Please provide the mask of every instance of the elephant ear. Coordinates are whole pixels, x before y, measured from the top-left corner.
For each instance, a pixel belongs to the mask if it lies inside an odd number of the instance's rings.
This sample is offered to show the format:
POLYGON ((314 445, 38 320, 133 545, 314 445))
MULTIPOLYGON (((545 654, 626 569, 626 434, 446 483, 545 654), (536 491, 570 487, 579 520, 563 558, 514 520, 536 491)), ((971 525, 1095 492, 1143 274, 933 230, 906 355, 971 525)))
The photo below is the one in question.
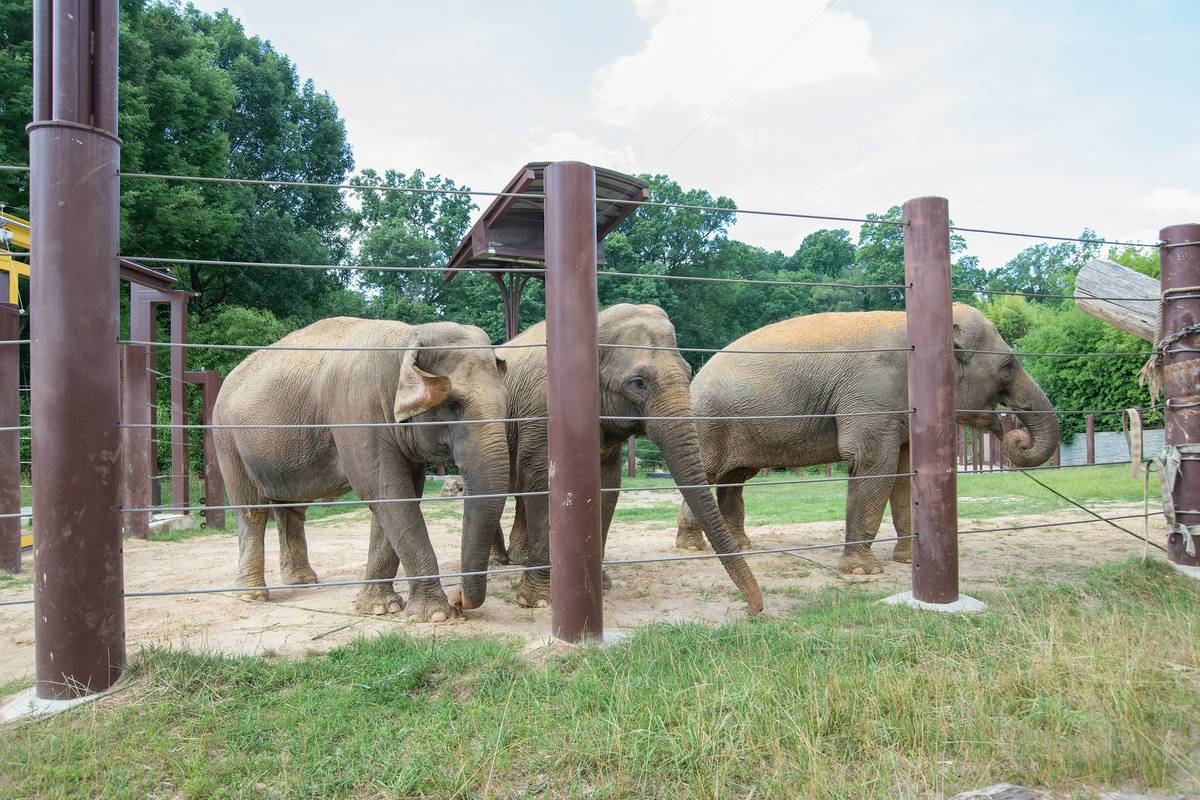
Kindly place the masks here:
POLYGON ((418 349, 409 349, 403 354, 394 404, 394 417, 397 422, 405 420, 424 412, 442 403, 449 393, 451 386, 449 378, 425 372, 416 365, 418 349))
POLYGON ((495 357, 497 369, 502 380, 503 380, 506 375, 507 369, 507 358, 498 350, 493 350, 495 357))
POLYGON ((959 366, 965 366, 975 354, 982 339, 982 333, 977 326, 967 323, 961 324, 956 321, 953 325, 953 343, 956 361, 959 366))

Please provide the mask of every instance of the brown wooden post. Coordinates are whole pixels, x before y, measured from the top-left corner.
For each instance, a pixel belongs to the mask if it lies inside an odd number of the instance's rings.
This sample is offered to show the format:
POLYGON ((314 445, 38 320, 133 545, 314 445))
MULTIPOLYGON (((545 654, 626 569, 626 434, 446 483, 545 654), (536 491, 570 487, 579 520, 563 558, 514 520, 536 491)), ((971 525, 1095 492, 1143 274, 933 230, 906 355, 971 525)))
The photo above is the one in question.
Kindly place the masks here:
MULTIPOLYGON (((1193 327, 1200 324, 1200 291, 1193 287, 1200 287, 1200 224, 1182 224, 1161 229, 1160 239, 1164 244, 1160 250, 1162 301, 1160 340, 1165 342, 1163 381, 1165 400, 1165 437, 1168 447, 1200 446, 1200 336, 1193 327), (1189 245, 1171 246, 1186 241, 1189 245), (1189 328, 1194 332, 1180 335, 1189 328)), ((1176 513, 1177 529, 1168 533, 1168 560, 1179 566, 1191 568, 1200 578, 1200 453, 1185 451, 1181 455, 1179 472, 1170 491, 1176 513), (1187 553, 1189 534, 1194 555, 1187 553)))
POLYGON ((1057 444, 1052 459, 1053 466, 1057 468, 1061 466, 1061 444, 1057 444))
POLYGON ((107 689, 119 678, 125 659, 120 491, 118 262, 120 142, 116 135, 117 54, 117 0, 36 0, 34 13, 35 119, 30 125, 30 210, 33 223, 31 249, 35 279, 31 284, 31 414, 39 429, 32 443, 35 582, 36 693, 40 698, 67 698, 107 689), (45 97, 50 97, 50 119, 43 114, 45 97))
POLYGON ((627 442, 627 477, 636 477, 637 456, 636 458, 636 445, 637 439, 636 435, 631 435, 627 442))
POLYGON ((188 295, 186 291, 171 290, 164 293, 170 295, 170 340, 173 345, 170 349, 171 445, 171 483, 172 489, 171 506, 185 507, 189 505, 190 473, 188 431, 182 427, 188 422, 186 414, 187 402, 187 385, 185 378, 187 349, 183 345, 187 343, 187 309, 188 295))
MULTIPOLYGON (((204 475, 205 492, 203 513, 207 527, 221 529, 225 527, 225 510, 219 507, 225 505, 225 489, 217 455, 214 429, 205 428, 203 437, 204 475)), ((213 413, 222 382, 221 372, 214 370, 194 372, 185 372, 185 379, 190 384, 199 386, 202 390, 203 404, 201 423, 207 425, 213 424, 213 413)))
POLYGON ((603 637, 601 570, 602 545, 601 524, 598 345, 597 338, 597 249, 594 169, 585 163, 571 161, 550 163, 544 171, 547 332, 549 491, 552 635, 569 642, 603 637))
MULTIPOLYGON (((19 572, 21 567, 20 539, 21 517, 21 484, 20 443, 22 432, 16 429, 21 426, 19 373, 20 344, 0 344, 0 427, 6 430, 0 430, 0 569, 14 573, 19 572)), ((0 341, 14 342, 20 338, 20 313, 17 306, 0 302, 0 341)))
POLYGON ((913 550, 912 595, 917 602, 947 604, 958 601, 958 544, 955 448, 956 442, 952 305, 950 271, 948 200, 938 197, 921 197, 904 204, 904 242, 908 345, 908 393, 911 410, 910 435, 912 528, 916 536, 913 550))
MULTIPOLYGON (((149 508, 153 502, 151 487, 153 464, 150 441, 152 437, 150 428, 125 427, 122 432, 122 450, 123 504, 125 508, 149 508)), ((122 379, 122 419, 127 426, 148 425, 151 421, 151 408, 148 402, 150 378, 147 368, 151 352, 146 345, 124 345, 122 379)), ((150 531, 151 511, 127 512, 123 515, 123 527, 126 534, 140 538, 148 538, 150 531)))
POLYGON ((830 478, 832 475, 832 469, 833 465, 828 463, 824 465, 825 478, 830 478))
POLYGON ((1086 417, 1086 464, 1095 464, 1095 416, 1089 413, 1086 417))

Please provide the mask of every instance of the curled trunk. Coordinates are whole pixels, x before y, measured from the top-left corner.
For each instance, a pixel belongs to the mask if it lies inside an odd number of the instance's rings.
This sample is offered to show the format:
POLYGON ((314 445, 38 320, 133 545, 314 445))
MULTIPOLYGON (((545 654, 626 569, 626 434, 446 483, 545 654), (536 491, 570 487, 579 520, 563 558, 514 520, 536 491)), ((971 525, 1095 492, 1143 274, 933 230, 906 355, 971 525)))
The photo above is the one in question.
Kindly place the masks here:
POLYGON ((1005 457, 1015 466, 1021 468, 1035 467, 1044 463, 1052 456, 1059 443, 1060 435, 1059 421, 1050 402, 1036 382, 1021 370, 1013 383, 1007 397, 1007 405, 1014 410, 1024 426, 1024 430, 1016 429, 1005 434, 1002 445, 1005 457))
MULTIPOLYGON (((653 420, 647 423, 647 434, 659 447, 686 502, 698 521, 714 551, 719 554, 737 552, 736 541, 722 518, 711 489, 699 487, 707 482, 699 448, 695 425, 690 419, 653 420)), ((754 575, 743 557, 731 556, 720 559, 727 572, 746 600, 751 614, 761 613, 763 603, 761 591, 754 575)), ((690 401, 676 397, 674 403, 659 403, 647 410, 650 416, 692 417, 690 401)))

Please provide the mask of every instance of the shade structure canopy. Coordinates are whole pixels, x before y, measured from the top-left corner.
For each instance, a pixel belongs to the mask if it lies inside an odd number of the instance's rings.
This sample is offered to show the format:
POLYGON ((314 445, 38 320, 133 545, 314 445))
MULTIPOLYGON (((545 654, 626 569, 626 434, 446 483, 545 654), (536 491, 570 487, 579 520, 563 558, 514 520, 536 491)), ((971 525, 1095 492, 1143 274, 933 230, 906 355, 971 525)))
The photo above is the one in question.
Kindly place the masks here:
MULTIPOLYGON (((522 167, 509 182, 463 238, 447 265, 443 276, 448 281, 462 268, 491 270, 497 278, 507 270, 524 267, 540 267, 545 262, 544 219, 544 171, 549 162, 531 162, 522 167)), ((638 202, 645 201, 649 195, 648 185, 636 178, 610 169, 595 167, 597 208, 598 263, 603 263, 603 238, 635 210, 638 202)))

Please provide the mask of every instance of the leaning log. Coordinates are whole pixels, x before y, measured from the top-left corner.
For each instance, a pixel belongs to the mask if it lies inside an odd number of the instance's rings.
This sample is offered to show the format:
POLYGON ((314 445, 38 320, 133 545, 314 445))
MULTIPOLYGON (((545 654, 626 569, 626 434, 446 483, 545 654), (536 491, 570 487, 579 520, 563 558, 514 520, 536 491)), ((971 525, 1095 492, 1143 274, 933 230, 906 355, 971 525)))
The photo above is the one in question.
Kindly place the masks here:
POLYGON ((1157 314, 1160 297, 1160 282, 1156 279, 1108 260, 1092 259, 1077 274, 1074 294, 1076 303, 1081 310, 1141 339, 1154 342, 1158 328, 1157 314))

